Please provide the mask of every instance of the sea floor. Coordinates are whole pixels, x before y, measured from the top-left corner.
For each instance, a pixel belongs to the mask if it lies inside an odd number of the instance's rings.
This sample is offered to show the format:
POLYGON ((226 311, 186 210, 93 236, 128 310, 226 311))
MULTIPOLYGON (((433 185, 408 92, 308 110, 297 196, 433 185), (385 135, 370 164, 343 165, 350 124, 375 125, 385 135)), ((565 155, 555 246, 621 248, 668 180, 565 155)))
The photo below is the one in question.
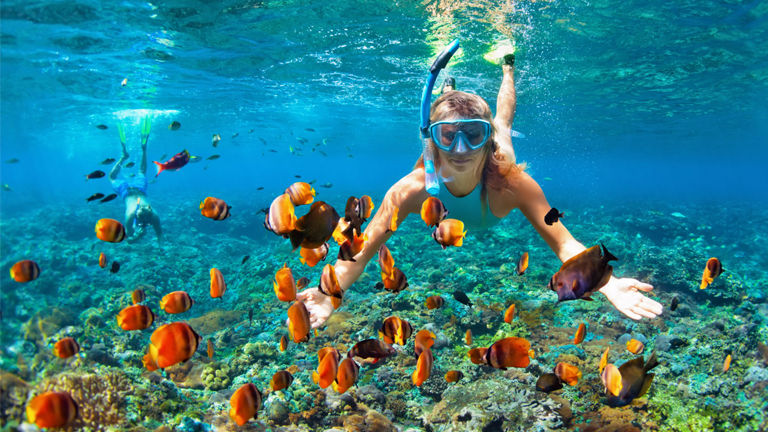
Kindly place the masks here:
MULTIPOLYGON (((586 247, 602 243, 619 259, 613 273, 655 285, 651 297, 666 306, 660 318, 634 321, 621 314, 599 293, 593 301, 561 302, 545 287, 560 263, 518 211, 490 230, 469 233, 462 247, 441 250, 422 221, 412 215, 387 243, 397 266, 407 274, 410 288, 396 295, 376 290, 379 267, 373 259, 330 320, 307 342, 279 351, 279 339, 286 333, 286 304, 277 300, 272 285, 275 273, 287 262, 295 277, 308 276, 316 286, 323 264, 334 262, 338 247, 332 244, 328 260, 313 268, 302 265, 287 241, 264 230, 258 207, 234 206, 233 217, 220 223, 199 216, 199 200, 187 199, 171 206, 160 206, 167 243, 162 249, 150 237, 135 245, 105 243, 97 240, 92 228, 101 216, 96 206, 47 206, 3 216, 0 226, 2 288, 0 421, 4 430, 36 430, 26 422, 25 406, 32 397, 48 389, 70 392, 80 407, 80 417, 65 430, 178 431, 398 431, 636 431, 747 431, 768 429, 768 302, 768 251, 767 210, 757 205, 680 204, 636 202, 600 206, 566 202, 564 224, 586 247), (311 380, 319 348, 332 345, 344 353, 359 340, 376 337, 383 319, 392 315, 408 320, 416 330, 429 329, 436 334, 432 375, 420 388, 413 385, 411 376, 416 365, 412 340, 385 361, 361 367, 357 385, 341 396, 331 389, 321 389, 311 380), (612 409, 600 401, 606 394, 597 368, 602 353, 610 347, 609 361, 617 365, 636 357, 624 347, 630 337, 645 343, 645 358, 655 351, 661 362, 649 392, 629 406, 612 409), (141 361, 153 329, 172 321, 187 321, 204 341, 191 360, 162 371, 147 372, 141 361), (502 370, 472 364, 467 357, 468 348, 486 347, 503 337, 528 338, 536 355, 527 368, 502 370), (228 417, 232 392, 249 381, 264 392, 264 406, 257 419, 240 428, 228 417), (142 287, 158 320, 149 330, 126 332, 117 327, 115 315, 131 303, 131 291, 142 287), (583 374, 577 384, 549 394, 536 391, 536 379, 560 362, 576 365, 583 374), (186 290, 196 302, 189 311, 172 317, 156 306, 163 295, 175 290, 186 290), (21 259, 34 259, 43 271, 37 280, 22 285, 8 277, 8 268, 21 259), (53 356, 52 344, 69 335, 80 343, 81 355, 65 360, 53 356), (706 261, 717 256, 726 271, 705 290, 698 288, 706 261), (229 287, 223 299, 209 298, 209 268, 220 268, 229 287), (296 379, 285 391, 268 391, 271 375, 286 368, 296 379), (97 265, 101 251, 122 267, 115 275, 97 265), (526 250, 530 257, 530 268, 522 277, 515 274, 516 259, 526 250), (423 304, 429 295, 443 295, 445 305, 430 311, 423 304), (447 384, 443 375, 450 370, 461 370, 465 376, 459 383, 447 384), (586 339, 576 346, 572 342, 579 323, 587 324, 586 339), (475 306, 460 304, 450 294, 457 290, 467 294, 475 306), (516 304, 516 319, 509 325, 502 320, 509 305, 516 304), (215 343, 212 359, 205 352, 208 338, 215 343), (470 347, 464 342, 467 329, 475 336, 470 347), (680 305, 674 312, 668 307, 676 295, 680 305), (727 372, 722 368, 727 355, 733 359, 727 372)), ((328 201, 342 210, 345 196, 328 201)))

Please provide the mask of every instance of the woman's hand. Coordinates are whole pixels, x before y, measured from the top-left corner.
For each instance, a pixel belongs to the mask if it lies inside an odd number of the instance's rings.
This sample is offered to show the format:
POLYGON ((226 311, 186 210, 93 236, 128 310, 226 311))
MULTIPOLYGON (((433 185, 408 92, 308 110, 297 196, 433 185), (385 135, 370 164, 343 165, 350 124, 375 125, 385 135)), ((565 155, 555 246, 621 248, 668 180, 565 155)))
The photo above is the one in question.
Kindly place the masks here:
POLYGON ((297 294, 297 301, 302 301, 310 313, 310 321, 312 328, 317 328, 324 324, 326 320, 330 317, 334 310, 334 308, 330 297, 320 292, 318 288, 309 288, 297 294))
POLYGON ((650 318, 655 318, 663 312, 663 308, 661 304, 643 295, 640 291, 649 292, 653 289, 652 285, 646 284, 630 278, 611 278, 611 280, 600 290, 617 309, 634 320, 639 320, 643 317, 650 318))

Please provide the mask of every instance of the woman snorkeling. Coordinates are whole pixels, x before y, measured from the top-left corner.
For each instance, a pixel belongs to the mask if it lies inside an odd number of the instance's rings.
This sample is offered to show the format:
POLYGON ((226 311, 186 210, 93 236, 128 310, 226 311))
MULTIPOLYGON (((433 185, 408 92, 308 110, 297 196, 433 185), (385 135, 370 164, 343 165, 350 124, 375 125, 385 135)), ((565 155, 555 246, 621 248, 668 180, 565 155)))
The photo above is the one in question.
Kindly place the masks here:
MULTIPOLYGON (((514 82, 514 55, 508 54, 503 61, 503 78, 497 101, 495 119, 487 102, 479 96, 451 89, 456 85, 453 81, 445 84, 443 93, 429 108, 429 138, 427 142, 432 155, 440 184, 438 197, 450 212, 450 217, 461 220, 468 229, 487 228, 494 225, 514 209, 518 208, 563 263, 586 249, 583 245, 576 241, 562 223, 545 224, 545 216, 551 209, 540 186, 525 171, 525 166, 516 163, 511 138, 511 129, 516 107, 516 96, 514 82)), ((335 263, 335 271, 341 288, 345 291, 360 277, 369 261, 393 233, 387 229, 394 210, 398 209, 398 225, 410 214, 420 214, 422 204, 430 195, 424 187, 428 185, 423 155, 416 164, 413 170, 390 188, 374 217, 365 230, 368 239, 362 251, 351 261, 340 260, 335 263)), ((599 290, 621 312, 633 319, 654 318, 662 313, 662 305, 640 293, 651 291, 654 287, 631 278, 611 278, 609 282, 599 290)), ((330 298, 313 287, 298 294, 297 300, 303 301, 309 312, 312 327, 317 328, 329 318, 334 309, 330 298)))
POLYGON ((142 156, 138 174, 134 177, 127 180, 117 179, 123 164, 130 156, 127 151, 125 134, 122 124, 118 123, 118 128, 122 149, 122 155, 109 174, 109 178, 114 191, 123 198, 126 205, 125 221, 126 239, 129 243, 134 243, 144 235, 147 225, 151 225, 155 230, 159 246, 163 245, 162 229, 159 216, 153 209, 147 195, 148 182, 146 177, 147 161, 146 151, 151 125, 150 116, 144 116, 141 121, 141 146, 142 156))

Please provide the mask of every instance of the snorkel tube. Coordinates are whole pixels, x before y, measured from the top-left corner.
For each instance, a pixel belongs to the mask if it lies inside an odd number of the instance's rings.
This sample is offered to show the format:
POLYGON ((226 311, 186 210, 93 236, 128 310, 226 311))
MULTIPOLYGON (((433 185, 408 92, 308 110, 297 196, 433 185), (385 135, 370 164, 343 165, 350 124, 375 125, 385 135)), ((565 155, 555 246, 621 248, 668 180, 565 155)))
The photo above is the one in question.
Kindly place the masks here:
POLYGON ((422 142, 423 158, 425 173, 425 189, 432 195, 438 195, 440 188, 434 163, 434 157, 431 146, 429 144, 429 128, 430 124, 429 115, 432 91, 438 75, 441 69, 445 67, 452 56, 459 49, 459 40, 457 39, 452 42, 439 54, 430 67, 423 91, 422 95, 421 112, 420 133, 422 142))

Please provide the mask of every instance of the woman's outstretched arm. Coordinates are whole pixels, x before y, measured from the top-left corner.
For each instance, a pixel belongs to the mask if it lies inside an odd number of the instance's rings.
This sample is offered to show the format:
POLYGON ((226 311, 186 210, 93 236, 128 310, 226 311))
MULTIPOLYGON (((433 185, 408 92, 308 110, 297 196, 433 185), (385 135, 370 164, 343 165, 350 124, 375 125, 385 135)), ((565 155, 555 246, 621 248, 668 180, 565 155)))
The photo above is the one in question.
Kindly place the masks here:
MULTIPOLYGON (((562 262, 564 262, 587 248, 573 238, 561 221, 550 226, 544 222, 544 217, 551 208, 538 184, 528 175, 523 173, 516 188, 514 198, 521 211, 540 235, 562 262)), ((661 304, 643 295, 640 291, 649 292, 654 287, 631 278, 619 278, 611 277, 610 281, 600 290, 618 310, 633 319, 638 320, 643 317, 654 318, 662 313, 663 309, 661 304)))
MULTIPOLYGON (((394 233, 388 231, 389 223, 393 212, 397 207, 398 211, 397 226, 411 213, 420 213, 421 204, 429 196, 424 187, 424 173, 422 169, 417 169, 393 185, 387 193, 382 203, 364 231, 368 238, 362 251, 354 257, 355 262, 350 261, 338 260, 334 265, 337 277, 342 290, 346 292, 356 280, 360 277, 369 261, 376 256, 381 245, 385 243, 394 233)), ((313 328, 319 327, 329 318, 334 310, 329 297, 320 292, 318 288, 312 288, 300 292, 297 296, 297 301, 303 301, 310 314, 310 321, 313 328)))

